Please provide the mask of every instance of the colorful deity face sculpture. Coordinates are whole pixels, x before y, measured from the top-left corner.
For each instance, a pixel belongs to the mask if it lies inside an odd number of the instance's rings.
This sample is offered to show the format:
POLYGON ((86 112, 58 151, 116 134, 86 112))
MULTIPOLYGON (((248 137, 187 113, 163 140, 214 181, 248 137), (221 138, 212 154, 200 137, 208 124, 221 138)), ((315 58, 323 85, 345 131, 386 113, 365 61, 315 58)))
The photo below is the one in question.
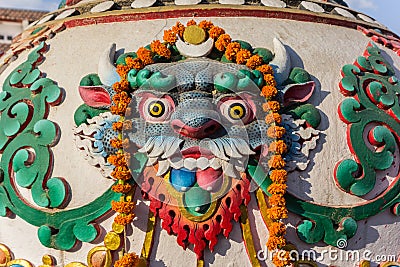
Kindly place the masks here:
MULTIPOLYGON (((284 160, 276 157, 277 135, 267 133, 281 122, 281 116, 273 113, 268 117, 265 94, 267 89, 274 91, 277 85, 276 78, 280 82, 276 105, 278 110, 282 104, 289 107, 291 103, 302 103, 310 97, 314 89, 314 84, 304 70, 297 68, 292 71, 292 77, 296 80, 295 74, 303 77, 296 82, 288 77, 291 71, 290 61, 285 47, 279 40, 275 40, 276 55, 273 61, 258 70, 245 65, 226 62, 204 57, 191 57, 191 49, 198 51, 198 47, 185 47, 178 41, 176 46, 181 54, 187 55, 187 59, 180 58, 177 62, 153 63, 139 69, 133 68, 126 73, 126 81, 132 89, 130 104, 125 108, 124 123, 121 138, 128 166, 134 174, 137 169, 143 169, 138 176, 133 175, 136 183, 141 189, 144 198, 150 200, 150 210, 162 220, 162 226, 168 233, 177 235, 177 241, 184 249, 189 244, 194 244, 194 251, 200 259, 207 245, 212 251, 218 240, 218 234, 223 233, 227 238, 232 229, 232 220, 238 221, 250 198, 250 193, 262 185, 267 188, 266 177, 271 168, 278 169, 282 167, 279 160, 284 160), (140 164, 138 157, 145 158, 142 168, 137 168, 140 164), (271 76, 274 67, 277 75, 271 76)), ((109 86, 105 85, 81 84, 80 93, 86 104, 98 108, 110 106, 115 99, 116 87, 121 86, 120 78, 115 76, 115 69, 105 60, 99 60, 110 67, 98 75, 101 81, 109 81, 109 86)), ((98 145, 104 154, 118 153, 116 148, 110 145, 110 141, 119 134, 109 126, 122 118, 115 115, 105 115, 104 120, 109 122, 98 138, 98 145)), ((299 139, 293 140, 291 131, 284 138, 293 152, 299 139)), ((273 55, 268 49, 257 48, 258 52, 271 60, 273 55)), ((205 50, 208 55, 214 46, 211 38, 202 45, 210 47, 205 50)), ((86 139, 80 132, 84 125, 76 130, 81 139, 86 139)), ((130 53, 119 56, 129 62, 130 53)), ((111 58, 114 57, 115 45, 111 49, 111 58)), ((92 81, 97 79, 93 77, 84 77, 92 81)), ((240 43, 250 46, 246 42, 240 43)))
POLYGON ((206 245, 205 240, 209 240, 211 250, 217 242, 216 236, 223 231, 227 237, 232 228, 231 221, 240 217, 240 205, 249 201, 250 181, 246 174, 246 169, 250 156, 254 157, 259 154, 263 146, 273 142, 264 134, 268 128, 265 121, 256 119, 260 116, 262 100, 258 87, 246 74, 251 74, 250 70, 239 65, 217 63, 207 59, 195 59, 176 64, 159 64, 151 65, 138 72, 136 81, 140 83, 141 76, 146 74, 149 78, 134 94, 127 119, 132 121, 132 130, 124 132, 125 137, 148 158, 144 175, 137 182, 141 186, 146 198, 150 199, 150 209, 162 218, 164 229, 177 235, 179 244, 186 247, 185 240, 195 244, 195 251, 200 254, 206 245))

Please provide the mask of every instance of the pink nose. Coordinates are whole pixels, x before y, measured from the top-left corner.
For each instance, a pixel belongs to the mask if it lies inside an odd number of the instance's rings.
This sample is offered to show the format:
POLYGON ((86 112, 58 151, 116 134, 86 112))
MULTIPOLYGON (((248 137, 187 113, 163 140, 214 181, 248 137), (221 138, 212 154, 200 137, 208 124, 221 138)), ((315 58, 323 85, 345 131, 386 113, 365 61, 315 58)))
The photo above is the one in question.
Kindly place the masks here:
POLYGON ((172 121, 171 122, 171 126, 175 132, 183 136, 184 136, 197 139, 201 139, 209 136, 214 133, 220 128, 220 124, 219 123, 215 121, 210 119, 210 120, 198 127, 193 127, 189 126, 181 121, 181 120, 176 119, 172 121))

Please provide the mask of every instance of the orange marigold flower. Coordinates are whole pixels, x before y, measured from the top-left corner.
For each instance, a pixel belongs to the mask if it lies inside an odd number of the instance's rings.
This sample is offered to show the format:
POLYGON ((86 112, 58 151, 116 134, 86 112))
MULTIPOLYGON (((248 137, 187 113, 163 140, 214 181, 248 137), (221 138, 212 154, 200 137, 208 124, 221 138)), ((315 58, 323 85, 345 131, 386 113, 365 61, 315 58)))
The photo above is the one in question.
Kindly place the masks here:
POLYGON ((215 43, 215 45, 216 49, 220 51, 224 51, 228 45, 229 44, 231 43, 231 37, 227 34, 223 34, 219 36, 219 37, 215 43))
POLYGON ((183 35, 183 34, 185 30, 185 26, 179 22, 177 22, 175 26, 172 27, 172 30, 175 34, 176 35, 180 36, 182 39, 183 35))
POLYGON ((269 161, 268 162, 269 167, 272 168, 276 169, 280 169, 284 167, 286 163, 285 162, 281 155, 273 155, 269 161))
POLYGON ((120 64, 119 66, 118 64, 116 69, 118 74, 122 79, 126 79, 127 73, 129 72, 130 68, 129 66, 124 65, 120 64))
POLYGON ((254 55, 247 61, 246 66, 250 68, 250 69, 254 69, 259 66, 263 63, 262 58, 262 57, 258 55, 254 55))
POLYGON ((112 101, 113 99, 114 104, 111 108, 111 112, 114 114, 121 115, 123 116, 124 115, 129 104, 131 100, 131 99, 127 93, 128 92, 123 91, 114 95, 112 101))
POLYGON ((280 103, 277 101, 269 101, 265 103, 264 102, 262 106, 264 111, 266 112, 273 111, 271 112, 275 112, 279 111, 280 107, 280 103))
POLYGON ((276 86, 277 84, 273 75, 271 74, 266 74, 264 75, 264 79, 266 83, 266 85, 277 87, 276 86))
POLYGON ((269 147, 269 151, 274 152, 272 153, 283 154, 287 151, 287 146, 283 140, 279 140, 271 143, 269 147))
POLYGON ((121 140, 117 138, 113 138, 115 139, 111 139, 110 142, 111 146, 114 148, 121 149, 122 147, 122 140, 121 140))
POLYGON ((229 60, 233 61, 236 57, 237 53, 240 51, 241 47, 239 43, 237 42, 232 42, 227 45, 225 53, 225 57, 229 60))
POLYGON ((245 49, 243 49, 239 51, 236 56, 236 63, 238 64, 242 64, 246 63, 246 62, 251 56, 251 52, 245 49))
POLYGON ((211 28, 208 33, 209 33, 210 38, 216 39, 217 38, 226 33, 225 32, 222 28, 221 28, 217 26, 215 26, 211 27, 211 28))
POLYGON ((152 51, 157 54, 165 58, 169 59, 171 56, 171 51, 163 44, 158 40, 154 40, 150 45, 152 51))
POLYGON ((124 91, 128 91, 129 89, 129 82, 126 80, 124 79, 118 82, 114 83, 112 87, 114 91, 118 93, 124 91))
POLYGON ((123 122, 114 122, 112 126, 113 130, 116 131, 121 132, 123 128, 123 122))
POLYGON ((152 51, 149 50, 143 47, 140 47, 137 52, 137 55, 140 60, 141 60, 144 65, 148 65, 154 63, 153 59, 152 58, 152 51))
POLYGON ((171 44, 175 44, 177 40, 177 38, 176 33, 172 30, 164 30, 163 40, 166 42, 170 43, 171 44))
POLYGON ((287 171, 283 169, 278 169, 280 170, 272 170, 270 174, 270 179, 275 183, 284 184, 287 180, 287 171))
POLYGON ((261 95, 268 99, 273 97, 277 95, 278 91, 276 87, 267 85, 262 87, 261 95))
POLYGON ((123 214, 119 214, 114 218, 114 222, 117 224, 121 225, 125 225, 129 224, 134 220, 135 216, 133 213, 131 213, 127 215, 123 214))
POLYGON ((111 203, 112 210, 113 210, 119 213, 127 214, 131 214, 133 211, 136 205, 136 203, 131 201, 128 202, 114 201, 114 199, 111 203))
POLYGON ((126 181, 132 179, 130 171, 127 166, 118 166, 116 167, 115 167, 111 174, 111 175, 114 179, 126 181))
POLYGON ((267 247, 269 251, 273 251, 277 249, 279 249, 285 246, 286 246, 286 241, 284 237, 280 236, 279 237, 272 235, 271 234, 267 242, 267 247))
POLYGON ((140 261, 138 256, 134 253, 130 253, 126 254, 120 259, 115 262, 114 267, 136 267, 139 265, 140 261))
POLYGON ((142 61, 138 58, 132 59, 134 58, 128 57, 125 60, 125 61, 127 65, 130 69, 134 69, 138 70, 143 68, 144 66, 142 61))
POLYGON ((117 193, 120 193, 125 194, 129 192, 130 190, 131 192, 132 186, 129 184, 118 184, 113 186, 112 185, 112 190, 117 193))
POLYGON ((202 21, 199 23, 199 27, 207 31, 211 29, 214 26, 212 22, 210 21, 203 20, 204 21, 202 21))
POLYGON ((197 24, 195 20, 191 19, 191 20, 187 22, 187 26, 192 26, 197 24))
POLYGON ((265 64, 264 65, 258 66, 259 67, 255 68, 264 74, 272 74, 274 73, 273 70, 272 66, 265 64))
POLYGON ((123 153, 118 152, 118 153, 114 155, 110 155, 107 159, 107 161, 111 164, 115 166, 126 166, 126 162, 125 157, 123 153))
POLYGON ((284 223, 282 222, 272 222, 270 226, 268 228, 270 237, 271 236, 282 236, 286 234, 286 227, 284 223))
POLYGON ((268 124, 276 123, 279 124, 282 122, 282 119, 280 114, 276 113, 272 112, 274 113, 270 113, 266 115, 265 122, 268 124))
POLYGON ((272 126, 268 128, 267 132, 267 136, 271 138, 282 138, 282 137, 285 133, 285 128, 280 126, 272 126))
POLYGON ((268 217, 272 220, 278 220, 288 218, 288 212, 286 208, 287 207, 274 206, 268 209, 268 217))
POLYGON ((286 184, 282 184, 272 183, 267 189, 268 192, 272 195, 281 194, 281 195, 285 194, 287 189, 287 185, 286 184))
POLYGON ((290 265, 291 263, 291 257, 289 252, 287 251, 281 250, 279 251, 273 255, 273 259, 272 260, 273 264, 277 267, 285 267, 290 265))
POLYGON ((274 195, 270 196, 268 200, 270 205, 272 206, 276 206, 285 207, 286 203, 286 201, 282 194, 276 194, 278 195, 274 195))

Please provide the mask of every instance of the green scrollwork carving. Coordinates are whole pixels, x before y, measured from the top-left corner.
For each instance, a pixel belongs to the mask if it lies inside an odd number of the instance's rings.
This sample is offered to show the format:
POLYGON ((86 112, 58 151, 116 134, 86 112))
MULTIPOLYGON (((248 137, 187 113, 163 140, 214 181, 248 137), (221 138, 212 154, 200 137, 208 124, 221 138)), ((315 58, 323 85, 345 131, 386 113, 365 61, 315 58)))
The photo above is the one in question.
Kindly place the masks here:
POLYGON ((400 87, 394 74, 394 70, 380 54, 379 48, 371 43, 367 48, 365 56, 359 57, 353 65, 345 65, 342 70, 343 78, 340 84, 341 93, 349 97, 339 105, 339 116, 348 126, 348 141, 350 149, 356 160, 347 159, 338 163, 335 173, 335 178, 341 189, 358 196, 362 196, 368 193, 374 188, 376 180, 376 170, 387 170, 392 164, 394 159, 393 154, 396 147, 396 137, 400 132, 400 109, 398 97, 400 87), (364 131, 368 131, 367 141, 363 137, 364 131))
MULTIPOLYGON (((397 146, 400 132, 398 95, 400 91, 400 86, 392 68, 380 54, 378 47, 371 43, 368 47, 364 57, 359 57, 353 65, 347 65, 342 68, 343 78, 340 84, 341 93, 349 97, 339 105, 339 116, 348 126, 348 142, 355 159, 347 159, 340 162, 335 171, 337 183, 344 191, 357 195, 365 195, 374 188, 377 170, 385 170, 392 166, 394 159, 393 154, 397 146)), ((395 179, 382 194, 371 200, 359 204, 343 206, 327 206, 315 203, 304 201, 289 193, 286 194, 286 198, 288 210, 305 218, 297 225, 297 231, 299 238, 308 243, 315 243, 321 241, 331 245, 341 247, 340 242, 345 241, 355 235, 357 228, 357 221, 366 219, 390 208, 395 215, 399 215, 400 189, 400 179, 398 174, 395 179)), ((300 113, 296 115, 305 119, 300 113)))
MULTIPOLYGON (((60 177, 52 177, 53 156, 50 148, 56 145, 61 135, 60 129, 57 124, 47 119, 51 107, 60 104, 64 96, 64 91, 52 80, 44 77, 38 67, 43 60, 43 54, 47 48, 45 43, 41 43, 37 48, 30 53, 27 60, 15 69, 4 82, 3 90, 0 94, 0 151, 2 155, 0 165, 0 216, 6 216, 13 213, 30 224, 39 227, 38 236, 41 243, 45 246, 62 250, 68 250, 74 247, 77 241, 92 242, 99 234, 96 225, 96 220, 106 214, 111 208, 111 201, 120 199, 120 195, 109 189, 92 202, 78 208, 67 210, 61 210, 67 203, 69 191, 66 180, 60 177), (30 189, 33 201, 41 208, 36 208, 23 199, 16 185, 30 189), (51 209, 58 208, 57 212, 51 209)), ((139 159, 138 170, 142 170, 145 163, 144 159, 139 159)))
MULTIPOLYGON (((374 188, 376 180, 376 171, 385 170, 391 167, 394 160, 394 153, 399 142, 398 137, 400 133, 400 109, 398 97, 400 93, 400 86, 392 68, 380 54, 379 48, 370 43, 364 57, 359 57, 353 65, 345 65, 342 70, 343 78, 340 84, 341 91, 347 98, 339 106, 339 116, 348 126, 348 144, 355 159, 346 159, 338 163, 335 170, 336 183, 345 191, 360 196, 365 195, 374 188)), ((366 219, 390 208, 395 216, 399 215, 400 190, 400 176, 396 175, 395 179, 382 194, 371 200, 354 205, 330 206, 304 201, 289 193, 285 197, 288 210, 305 218, 297 226, 297 233, 300 239, 308 243, 315 243, 322 241, 327 244, 343 248, 342 243, 354 236, 357 230, 357 221, 366 219)), ((304 119, 309 123, 317 122, 320 118, 314 111, 305 105, 301 105, 289 111, 293 116, 304 119)), ((249 167, 249 173, 267 195, 266 186, 270 181, 267 174, 250 162, 249 167)))

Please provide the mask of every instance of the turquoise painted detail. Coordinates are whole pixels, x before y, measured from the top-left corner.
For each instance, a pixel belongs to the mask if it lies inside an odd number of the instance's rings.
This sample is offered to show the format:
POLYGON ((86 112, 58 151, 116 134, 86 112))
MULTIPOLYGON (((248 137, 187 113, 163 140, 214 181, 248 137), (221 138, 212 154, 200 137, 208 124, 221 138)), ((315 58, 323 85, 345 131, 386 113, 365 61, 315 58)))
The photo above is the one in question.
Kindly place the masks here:
MULTIPOLYGON (((56 145, 61 134, 57 124, 47 119, 52 107, 60 104, 64 96, 64 91, 60 89, 54 81, 48 78, 44 78, 38 67, 44 58, 42 54, 47 50, 46 43, 42 43, 28 55, 28 59, 14 70, 4 82, 3 90, 0 94, 0 151, 2 155, 0 165, 0 216, 6 216, 11 212, 18 216, 30 224, 38 227, 38 236, 41 243, 45 246, 62 250, 70 250, 77 241, 91 242, 99 235, 94 221, 103 215, 111 209, 111 200, 119 201, 120 195, 109 189, 92 202, 79 208, 68 210, 61 210, 66 206, 68 198, 67 182, 63 178, 51 176, 53 159, 51 148, 56 145), (25 202, 17 192, 15 185, 31 189, 33 201, 42 208, 35 208, 25 202), (50 208, 58 208, 58 212, 52 212, 50 208)), ((139 156, 136 165, 138 171, 133 174, 138 176, 144 167, 147 159, 139 156)))
POLYGON ((99 115, 102 113, 109 111, 108 109, 104 109, 94 108, 89 106, 85 104, 83 104, 75 111, 74 116, 74 121, 77 127, 84 123, 88 123, 87 120, 90 119, 94 118, 94 117, 99 115))
POLYGON ((247 42, 242 40, 235 40, 231 42, 235 42, 239 43, 242 49, 245 49, 251 52, 253 52, 253 49, 250 43, 247 42))
POLYGON ((58 9, 64 8, 66 4, 66 0, 61 0, 61 2, 59 4, 58 9))
POLYGON ((274 58, 274 54, 268 49, 264 48, 255 48, 253 52, 258 55, 262 57, 264 63, 267 64, 274 58))
POLYGON ((283 111, 282 113, 287 113, 291 115, 296 119, 301 119, 306 120, 308 124, 310 124, 313 128, 317 128, 319 125, 321 121, 321 116, 318 110, 314 105, 310 104, 304 104, 296 107, 287 112, 283 111))
POLYGON ((309 81, 311 81, 311 77, 309 73, 305 70, 301 68, 297 67, 296 67, 291 70, 288 80, 285 81, 285 84, 294 84, 292 83, 298 84, 305 83, 309 81))
POLYGON ((80 86, 101 86, 102 84, 102 83, 98 75, 96 74, 88 74, 82 78, 80 82, 80 86))
POLYGON ((211 193, 197 186, 195 186, 191 188, 186 192, 185 192, 183 196, 184 206, 190 213, 196 216, 200 216, 205 214, 209 208, 211 204, 211 193))

